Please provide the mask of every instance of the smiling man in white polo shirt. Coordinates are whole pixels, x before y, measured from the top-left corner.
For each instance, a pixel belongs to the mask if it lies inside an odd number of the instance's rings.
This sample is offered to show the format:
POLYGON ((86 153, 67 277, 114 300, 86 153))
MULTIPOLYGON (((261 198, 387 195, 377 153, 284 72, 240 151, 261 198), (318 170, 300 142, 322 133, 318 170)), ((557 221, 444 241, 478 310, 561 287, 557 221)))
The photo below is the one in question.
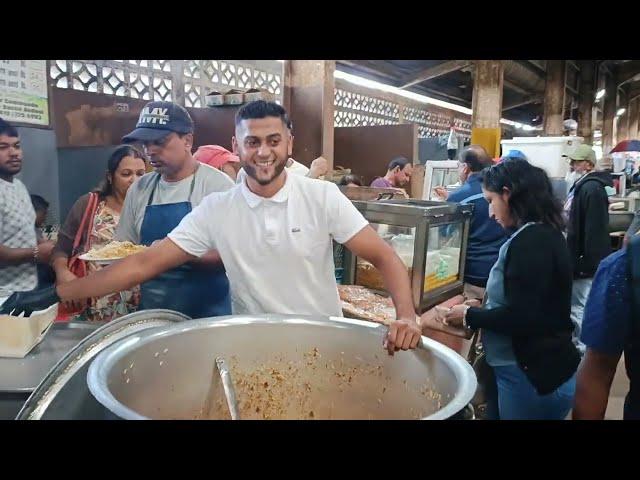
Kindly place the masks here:
POLYGON ((244 181, 230 190, 209 195, 163 240, 141 253, 127 258, 93 275, 46 290, 18 295, 8 300, 5 309, 35 310, 59 301, 99 296, 128 288, 215 249, 219 252, 229 278, 233 312, 237 314, 281 313, 342 316, 334 274, 331 239, 341 242, 355 254, 369 261, 379 269, 396 308, 397 320, 391 326, 385 341, 388 352, 416 348, 421 335, 411 297, 409 280, 403 263, 334 184, 286 173, 285 165, 292 152, 292 139, 286 111, 275 102, 258 101, 247 104, 237 112, 233 147, 248 175, 244 181))

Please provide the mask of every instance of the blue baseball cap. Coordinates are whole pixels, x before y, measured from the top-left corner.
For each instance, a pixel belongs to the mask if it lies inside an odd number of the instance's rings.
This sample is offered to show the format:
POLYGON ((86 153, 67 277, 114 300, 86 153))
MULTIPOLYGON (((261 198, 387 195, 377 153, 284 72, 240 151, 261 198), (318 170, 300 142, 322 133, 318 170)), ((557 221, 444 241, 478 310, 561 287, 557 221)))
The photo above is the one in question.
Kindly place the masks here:
POLYGON ((129 143, 137 141, 154 141, 162 139, 172 132, 184 134, 194 132, 194 122, 186 109, 176 103, 163 101, 153 101, 146 104, 141 112, 135 129, 130 133, 122 138, 123 143, 129 143))
POLYGON ((510 150, 507 154, 502 157, 501 161, 504 161, 508 159, 514 159, 523 160, 527 161, 528 160, 526 156, 522 151, 518 150, 510 150))

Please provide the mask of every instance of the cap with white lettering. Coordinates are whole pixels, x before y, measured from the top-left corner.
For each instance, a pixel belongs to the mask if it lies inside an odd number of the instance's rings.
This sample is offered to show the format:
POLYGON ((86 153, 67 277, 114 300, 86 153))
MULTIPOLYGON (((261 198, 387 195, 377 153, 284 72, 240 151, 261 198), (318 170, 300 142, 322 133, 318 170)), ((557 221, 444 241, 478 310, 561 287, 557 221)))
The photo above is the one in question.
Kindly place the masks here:
POLYGON ((155 141, 163 138, 172 132, 180 133, 182 134, 194 132, 194 124, 187 110, 183 107, 173 102, 159 101, 154 101, 146 104, 140 114, 135 130, 122 138, 123 143, 129 143, 137 141, 155 141))

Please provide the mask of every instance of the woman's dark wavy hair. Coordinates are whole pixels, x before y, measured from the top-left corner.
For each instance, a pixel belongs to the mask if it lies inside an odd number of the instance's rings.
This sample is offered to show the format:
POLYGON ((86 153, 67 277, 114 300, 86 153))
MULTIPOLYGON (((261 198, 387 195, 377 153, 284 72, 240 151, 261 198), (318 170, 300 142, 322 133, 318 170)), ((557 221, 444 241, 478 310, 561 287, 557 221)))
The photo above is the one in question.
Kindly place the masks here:
POLYGON ((510 161, 491 166, 483 171, 483 185, 486 190, 496 193, 503 193, 505 187, 510 191, 509 204, 510 212, 515 221, 516 225, 520 226, 528 222, 541 222, 562 231, 565 224, 562 214, 562 206, 553 194, 551 182, 544 170, 525 161, 510 161))
POLYGON ((140 150, 133 146, 129 145, 121 145, 114 150, 108 161, 105 177, 100 184, 93 192, 97 193, 101 199, 113 194, 113 182, 108 180, 110 176, 112 180, 123 158, 130 156, 141 159, 147 164, 147 158, 140 150))

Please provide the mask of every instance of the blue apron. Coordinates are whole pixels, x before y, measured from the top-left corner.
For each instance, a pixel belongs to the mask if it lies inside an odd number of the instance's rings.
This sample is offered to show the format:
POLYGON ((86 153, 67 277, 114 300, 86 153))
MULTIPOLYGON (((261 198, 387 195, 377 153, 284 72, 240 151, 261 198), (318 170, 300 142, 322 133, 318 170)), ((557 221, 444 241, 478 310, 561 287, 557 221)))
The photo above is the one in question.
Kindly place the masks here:
MULTIPOLYGON (((223 267, 216 271, 205 267, 197 267, 187 263, 168 271, 141 285, 141 309, 168 309, 180 312, 193 318, 227 315, 231 315, 231 304, 229 292, 229 282, 223 267)), ((148 246, 157 240, 164 239, 192 209, 191 201, 197 169, 193 176, 188 201, 168 204, 152 205, 154 194, 160 179, 160 174, 157 174, 145 211, 140 233, 141 243, 148 246)))

